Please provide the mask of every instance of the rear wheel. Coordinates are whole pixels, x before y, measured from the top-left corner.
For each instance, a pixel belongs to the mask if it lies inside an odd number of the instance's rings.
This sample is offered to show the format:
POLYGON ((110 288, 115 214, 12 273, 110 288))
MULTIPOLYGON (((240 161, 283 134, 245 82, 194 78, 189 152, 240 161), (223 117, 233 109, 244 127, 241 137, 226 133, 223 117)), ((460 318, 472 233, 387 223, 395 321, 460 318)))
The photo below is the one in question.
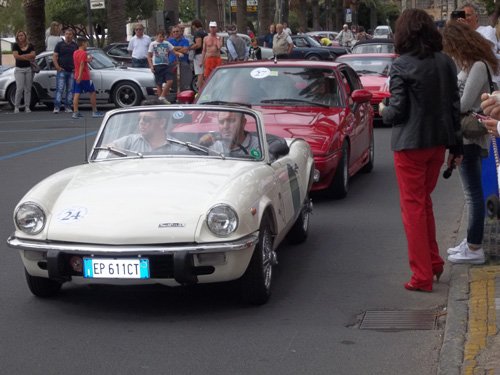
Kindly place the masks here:
POLYGON ((135 83, 131 82, 122 82, 117 84, 113 91, 112 98, 113 103, 118 107, 121 108, 136 106, 140 104, 142 100, 142 93, 139 87, 135 83))
POLYGON ((313 61, 317 61, 321 60, 319 56, 314 54, 310 55, 307 58, 307 60, 313 61))
POLYGON ((342 156, 331 185, 330 184, 329 192, 332 197, 338 199, 343 198, 347 195, 349 188, 349 145, 345 141, 342 147, 342 156))
POLYGON ((490 195, 487 199, 486 201, 486 205, 487 215, 489 218, 494 219, 500 218, 500 201, 498 196, 494 195, 490 195))
POLYGON ((25 274, 28 286, 30 290, 35 296, 45 298, 54 296, 58 293, 61 288, 62 284, 59 282, 46 278, 31 276, 25 269, 25 274))
POLYGON ((271 293, 272 278, 273 266, 277 263, 275 251, 273 249, 273 239, 269 222, 267 218, 263 218, 259 232, 259 240, 257 244, 248 267, 242 278, 243 295, 246 301, 255 305, 261 305, 267 302, 271 293))
POLYGON ((293 244, 298 244, 302 243, 307 239, 308 235, 310 220, 312 203, 309 200, 309 198, 306 198, 306 204, 303 206, 300 214, 290 231, 288 235, 289 241, 293 244))
MULTIPOLYGON (((8 87, 6 95, 7 100, 12 108, 16 107, 15 106, 16 83, 13 84, 8 87)), ((35 107, 37 102, 38 102, 38 98, 35 90, 33 88, 31 91, 31 97, 30 108, 32 111, 35 107)), ((25 107, 24 98, 22 96, 21 101, 19 108, 23 108, 25 107)))

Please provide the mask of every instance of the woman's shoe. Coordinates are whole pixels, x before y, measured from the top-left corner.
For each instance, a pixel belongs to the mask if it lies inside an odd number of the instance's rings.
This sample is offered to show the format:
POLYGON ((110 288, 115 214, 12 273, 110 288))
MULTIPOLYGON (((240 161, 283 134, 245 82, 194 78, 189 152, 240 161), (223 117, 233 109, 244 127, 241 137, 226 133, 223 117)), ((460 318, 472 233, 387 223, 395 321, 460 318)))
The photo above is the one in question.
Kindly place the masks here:
POLYGON ((434 277, 436 278, 436 282, 439 283, 440 278, 443 272, 442 269, 441 271, 435 272, 434 273, 434 277))
POLYGON ((417 286, 413 285, 411 282, 411 281, 404 284, 405 289, 409 290, 410 291, 417 291, 428 292, 432 292, 432 286, 430 289, 424 288, 417 286))

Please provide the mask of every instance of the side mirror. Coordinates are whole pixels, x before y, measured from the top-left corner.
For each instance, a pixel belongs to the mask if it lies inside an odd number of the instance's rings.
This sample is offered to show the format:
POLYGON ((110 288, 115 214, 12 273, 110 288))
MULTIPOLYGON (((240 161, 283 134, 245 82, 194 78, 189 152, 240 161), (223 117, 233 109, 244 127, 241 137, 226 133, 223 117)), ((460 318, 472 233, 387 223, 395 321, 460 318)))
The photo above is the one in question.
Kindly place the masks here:
POLYGON ((353 92, 351 96, 351 97, 354 103, 362 103, 370 101, 372 98, 372 93, 369 91, 365 89, 359 89, 354 91, 353 92))
POLYGON ((185 90, 187 91, 183 91, 177 94, 177 102, 181 104, 191 104, 194 102, 195 96, 195 91, 191 90, 185 90))

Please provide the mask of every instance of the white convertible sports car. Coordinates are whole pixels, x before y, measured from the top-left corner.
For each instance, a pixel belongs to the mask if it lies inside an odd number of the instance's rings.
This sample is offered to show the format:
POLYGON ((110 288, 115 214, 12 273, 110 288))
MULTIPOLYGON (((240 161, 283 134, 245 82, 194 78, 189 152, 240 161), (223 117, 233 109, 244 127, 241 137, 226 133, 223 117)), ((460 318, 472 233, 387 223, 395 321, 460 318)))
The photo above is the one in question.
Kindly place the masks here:
POLYGON ((287 237, 292 242, 303 242, 307 237, 312 206, 309 194, 316 173, 312 153, 307 143, 300 139, 284 139, 266 134, 261 114, 249 108, 225 106, 172 106, 138 107, 111 111, 106 114, 86 164, 65 169, 45 179, 30 190, 16 206, 14 214, 15 231, 7 240, 8 245, 19 250, 25 269, 27 283, 32 293, 41 297, 54 296, 64 283, 129 285, 134 284, 160 284, 171 286, 238 280, 243 295, 250 303, 263 304, 270 297, 273 269, 277 262, 276 248, 287 237))

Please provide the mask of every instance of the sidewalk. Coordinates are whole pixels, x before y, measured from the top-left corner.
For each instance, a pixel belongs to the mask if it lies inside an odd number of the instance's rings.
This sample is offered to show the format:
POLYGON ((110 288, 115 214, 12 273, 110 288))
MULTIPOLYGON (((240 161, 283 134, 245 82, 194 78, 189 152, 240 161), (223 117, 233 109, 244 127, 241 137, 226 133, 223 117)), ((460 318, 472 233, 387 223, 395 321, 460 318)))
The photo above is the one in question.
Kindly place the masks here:
MULTIPOLYGON (((449 265, 451 269, 450 289, 448 298, 447 317, 443 343, 441 350, 438 368, 438 374, 491 375, 495 374, 500 375, 500 226, 500 220, 485 219, 485 233, 483 246, 487 257, 487 262, 483 265, 449 265)), ((457 245, 465 236, 467 219, 464 212, 456 240, 457 245)))

